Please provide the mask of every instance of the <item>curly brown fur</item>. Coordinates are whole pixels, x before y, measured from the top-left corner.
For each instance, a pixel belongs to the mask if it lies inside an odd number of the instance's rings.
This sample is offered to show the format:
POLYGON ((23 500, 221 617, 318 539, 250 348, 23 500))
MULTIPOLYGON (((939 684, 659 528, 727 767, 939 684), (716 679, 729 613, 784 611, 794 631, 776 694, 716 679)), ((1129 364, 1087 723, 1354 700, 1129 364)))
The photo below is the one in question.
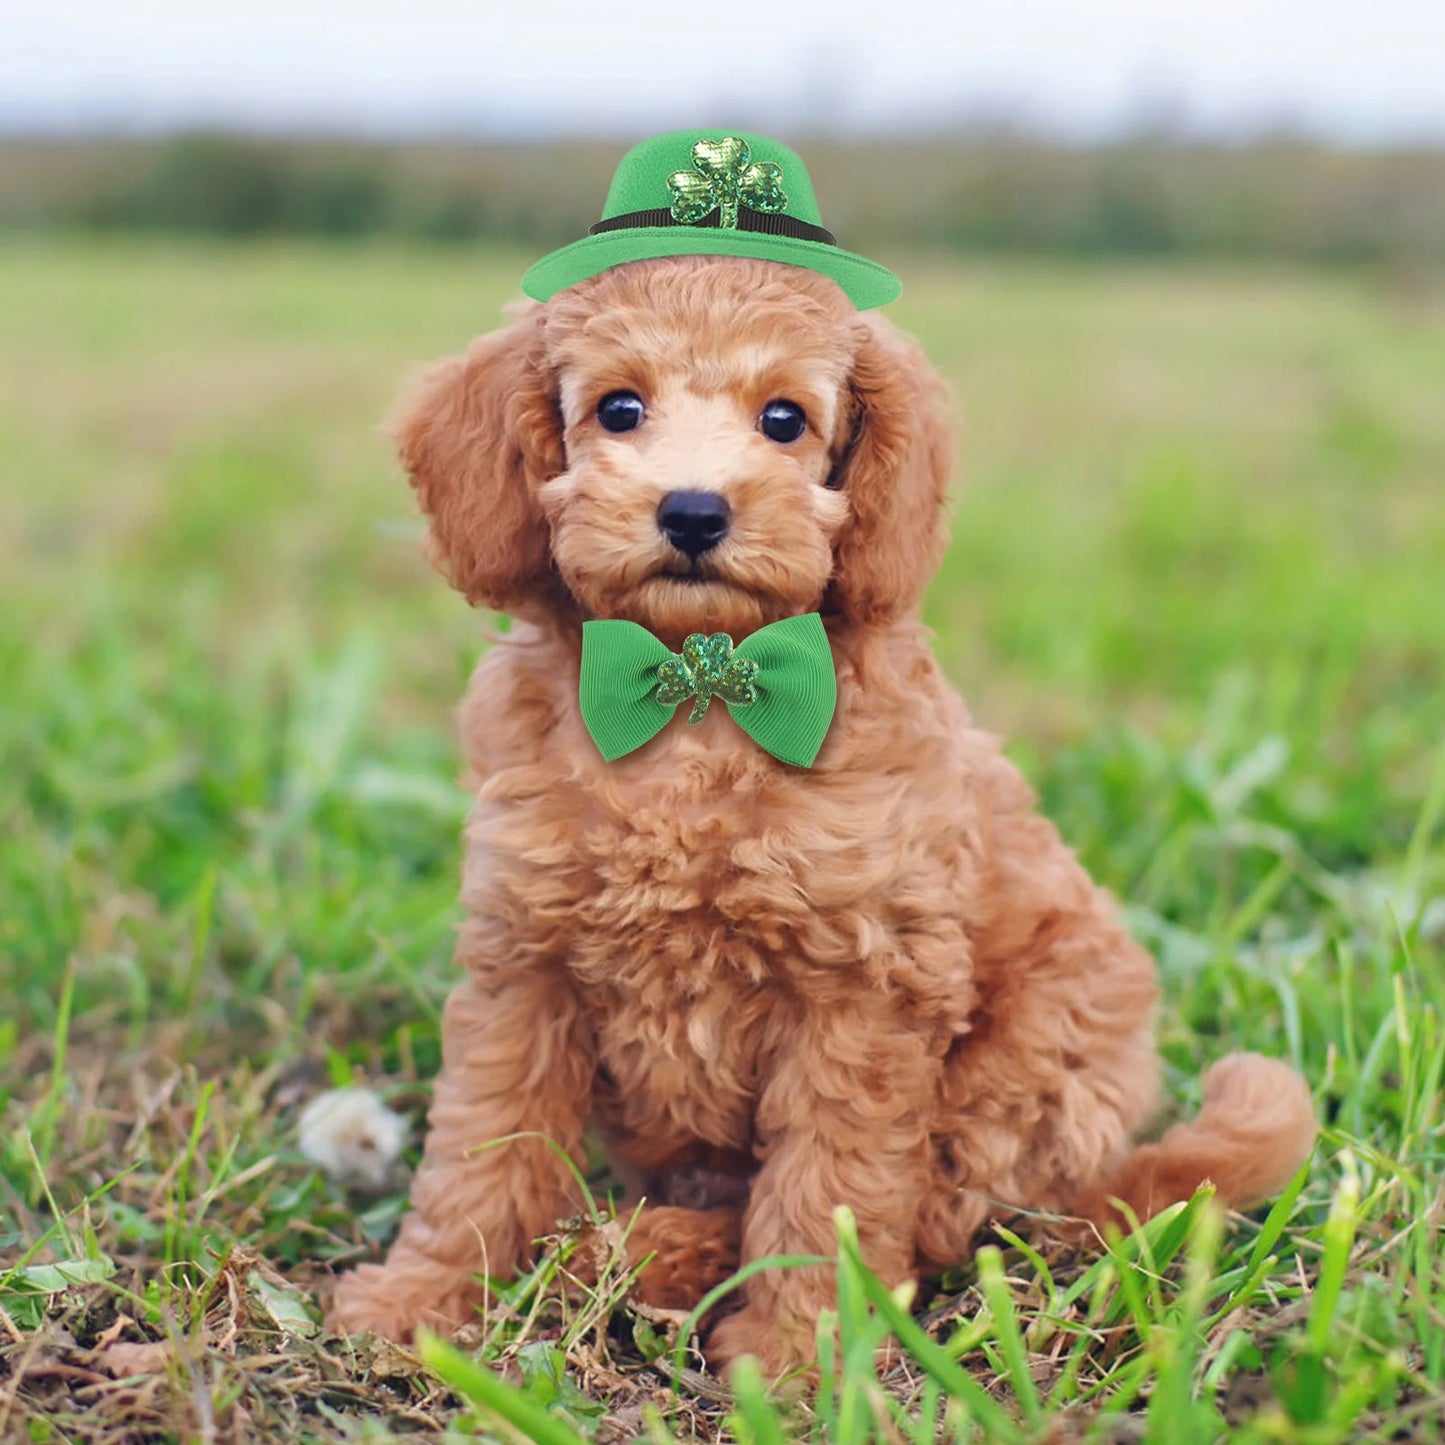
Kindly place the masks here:
MULTIPOLYGON (((363 1266, 339 1283, 333 1320, 394 1335, 462 1320, 481 1293, 476 1274, 508 1275, 574 1202, 567 1168, 536 1138, 479 1148, 499 1136, 533 1131, 579 1156, 584 1129, 595 1125, 653 1201, 689 1170, 724 1176, 744 1207, 644 1209, 632 1239, 646 1295, 673 1306, 694 1301, 742 1260, 833 1249, 832 1208, 850 1204, 870 1263, 889 1282, 960 1260, 990 1212, 1019 1207, 1106 1218, 1115 1197, 1148 1214, 1212 1178, 1226 1203, 1242 1204, 1280 1185, 1307 1154, 1316 1130, 1307 1088, 1285 1066, 1242 1055, 1215 1066, 1199 1121, 1131 1153, 1130 1138, 1156 1108, 1155 967, 1034 803, 1032 792, 939 673, 916 614, 920 595, 942 549, 950 445, 938 382, 919 349, 811 271, 727 258, 677 258, 621 266, 565 292, 434 372, 397 432, 443 568, 471 601, 516 611, 520 622, 478 665, 461 718, 478 792, 466 833, 460 984, 445 1013, 444 1065, 411 1211, 385 1264, 363 1266), (813 771, 774 762, 715 707, 699 727, 677 718, 650 744, 611 766, 600 760, 576 707, 581 621, 590 616, 632 618, 675 647, 693 630, 745 635, 773 619, 817 609, 825 616, 840 679, 837 717, 813 771), (676 487, 720 490, 732 506, 733 530, 691 577, 655 522, 659 498, 676 487), (783 447, 756 430, 757 412, 776 396, 801 403, 811 422, 804 438, 783 447), (608 434, 594 418, 600 396, 627 387, 647 400, 648 418, 635 433, 608 434)), ((708 1343, 715 1361, 755 1352, 773 1372, 811 1359, 817 1315, 831 1300, 828 1270, 761 1273, 708 1343)))

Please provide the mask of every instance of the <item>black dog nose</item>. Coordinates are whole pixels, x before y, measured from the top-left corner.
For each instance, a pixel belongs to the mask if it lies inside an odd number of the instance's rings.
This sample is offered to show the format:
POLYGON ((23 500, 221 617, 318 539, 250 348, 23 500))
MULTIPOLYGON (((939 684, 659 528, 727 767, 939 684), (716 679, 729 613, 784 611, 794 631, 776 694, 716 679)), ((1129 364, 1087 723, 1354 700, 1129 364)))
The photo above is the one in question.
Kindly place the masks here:
POLYGON ((674 491, 664 497, 658 507, 657 518, 659 527, 673 545, 691 557, 696 557, 717 545, 727 534, 730 518, 730 509, 726 500, 718 493, 698 491, 674 491))

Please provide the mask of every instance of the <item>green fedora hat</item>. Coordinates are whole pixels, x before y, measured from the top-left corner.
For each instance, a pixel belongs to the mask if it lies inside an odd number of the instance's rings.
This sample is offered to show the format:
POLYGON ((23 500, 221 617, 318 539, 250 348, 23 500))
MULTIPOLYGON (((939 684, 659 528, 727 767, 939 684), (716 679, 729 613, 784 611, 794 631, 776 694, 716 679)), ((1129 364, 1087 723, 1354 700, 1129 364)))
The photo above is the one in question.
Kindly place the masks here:
POLYGON ((542 257, 523 275, 523 292, 540 301, 614 266, 637 260, 676 255, 715 254, 758 258, 814 270, 835 280, 860 310, 885 305, 901 294, 900 280, 887 268, 839 247, 834 236, 823 227, 810 177, 801 158, 791 149, 767 138, 738 131, 692 130, 669 133, 641 142, 626 153, 617 167, 600 220, 590 228, 588 236, 542 257))

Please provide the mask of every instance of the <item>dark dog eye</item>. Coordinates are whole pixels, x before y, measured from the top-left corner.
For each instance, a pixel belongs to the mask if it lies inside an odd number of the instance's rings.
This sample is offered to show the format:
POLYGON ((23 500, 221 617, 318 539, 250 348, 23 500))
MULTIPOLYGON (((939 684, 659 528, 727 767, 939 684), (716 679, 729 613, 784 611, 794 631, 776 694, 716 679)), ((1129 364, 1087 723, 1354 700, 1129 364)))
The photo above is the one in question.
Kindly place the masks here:
POLYGON ((645 416, 645 407, 640 397, 634 392, 622 390, 606 394, 598 404, 597 415, 600 424, 609 432, 620 433, 632 430, 639 426, 645 416))
POLYGON ((758 426, 764 435, 778 443, 791 443, 803 435, 807 425, 806 416, 802 408, 791 401, 776 399, 768 403, 759 415, 758 426))

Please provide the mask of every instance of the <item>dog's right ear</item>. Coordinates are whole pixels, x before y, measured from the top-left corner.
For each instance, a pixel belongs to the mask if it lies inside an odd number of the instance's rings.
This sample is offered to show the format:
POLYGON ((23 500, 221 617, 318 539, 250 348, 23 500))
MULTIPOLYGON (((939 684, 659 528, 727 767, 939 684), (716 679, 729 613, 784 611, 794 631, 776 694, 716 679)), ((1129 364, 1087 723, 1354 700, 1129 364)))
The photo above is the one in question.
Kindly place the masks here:
POLYGON ((536 488, 566 467, 560 419, 543 352, 543 314, 540 306, 523 319, 475 341, 465 354, 434 366, 392 427, 398 452, 430 524, 430 548, 434 563, 471 603, 513 612, 548 596, 555 588, 548 528, 536 501, 536 488))

